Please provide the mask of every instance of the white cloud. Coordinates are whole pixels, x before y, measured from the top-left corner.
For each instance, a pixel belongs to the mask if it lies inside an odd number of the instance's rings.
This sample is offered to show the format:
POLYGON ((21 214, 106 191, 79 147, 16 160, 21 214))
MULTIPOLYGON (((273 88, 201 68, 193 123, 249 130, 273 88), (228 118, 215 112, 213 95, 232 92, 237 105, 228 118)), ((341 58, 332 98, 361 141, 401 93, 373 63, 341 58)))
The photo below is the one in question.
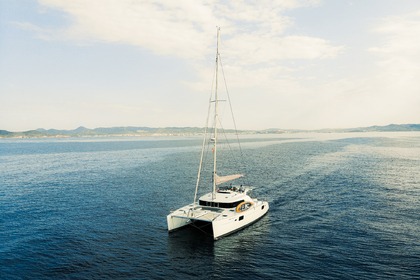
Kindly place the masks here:
POLYGON ((136 45, 159 55, 167 55, 196 60, 202 59, 213 52, 215 25, 223 26, 223 33, 226 38, 226 51, 231 47, 230 53, 238 52, 238 56, 254 57, 255 63, 264 63, 273 59, 283 59, 287 58, 310 59, 336 55, 339 48, 334 46, 326 40, 307 36, 285 36, 283 32, 293 24, 292 20, 281 14, 286 10, 306 6, 316 5, 318 1, 283 0, 279 1, 233 1, 229 2, 213 0, 205 1, 142 1, 120 0, 116 1, 52 0, 39 0, 42 5, 66 13, 70 19, 68 26, 58 29, 39 28, 31 25, 32 30, 42 33, 43 37, 49 36, 59 39, 67 39, 83 41, 101 41, 136 45))
POLYGON ((418 72, 420 68, 420 11, 418 11, 413 13, 401 16, 388 17, 382 20, 373 30, 376 33, 383 36, 382 45, 370 48, 370 51, 378 56, 379 60, 379 66, 385 68, 401 78, 407 77, 418 78, 418 72))
POLYGON ((306 108, 307 112, 312 112, 312 117, 308 119, 315 125, 323 127, 339 127, 360 126, 378 124, 417 122, 420 118, 420 18, 420 10, 413 13, 383 18, 377 21, 372 29, 370 34, 373 44, 367 51, 371 56, 369 61, 362 61, 356 68, 352 68, 353 72, 332 81, 325 81, 321 84, 312 88, 317 96, 312 105, 306 108))
POLYGON ((371 51, 381 54, 392 54, 415 55, 420 56, 418 50, 420 47, 420 10, 412 13, 400 16, 393 16, 382 19, 373 29, 373 31, 379 34, 383 34, 385 38, 383 45, 377 47, 371 48, 371 51))
POLYGON ((261 36, 250 34, 240 34, 225 42, 226 48, 226 53, 230 60, 245 66, 253 66, 263 63, 265 66, 276 63, 282 60, 297 59, 304 59, 308 60, 335 57, 343 48, 339 46, 333 46, 326 40, 318 38, 306 36, 284 36, 280 37, 270 36, 261 36))
POLYGON ((200 29, 204 26, 203 22, 213 21, 214 19, 209 9, 195 1, 180 1, 178 5, 174 5, 175 1, 167 1, 162 4, 157 1, 81 1, 41 0, 42 4, 52 8, 58 9, 68 14, 71 18, 70 25, 60 30, 56 30, 55 35, 60 39, 67 39, 85 41, 100 41, 136 45, 160 55, 175 55, 181 57, 196 57, 202 54, 203 49, 202 45, 206 46, 206 38, 200 29))
POLYGON ((382 44, 371 48, 370 51, 376 55, 378 59, 378 71, 374 81, 381 92, 381 96, 392 108, 396 108, 396 112, 403 116, 410 114, 420 120, 420 111, 413 107, 420 108, 420 10, 409 14, 384 18, 377 24, 373 30, 377 34, 383 37, 382 44))

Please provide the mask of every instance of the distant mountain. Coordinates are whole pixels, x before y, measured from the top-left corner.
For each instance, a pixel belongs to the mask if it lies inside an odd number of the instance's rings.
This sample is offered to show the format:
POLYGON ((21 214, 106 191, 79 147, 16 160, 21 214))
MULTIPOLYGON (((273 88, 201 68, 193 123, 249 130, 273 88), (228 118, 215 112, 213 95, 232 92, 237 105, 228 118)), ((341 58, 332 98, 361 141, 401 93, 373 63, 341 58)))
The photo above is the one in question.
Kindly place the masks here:
MULTIPOLYGON (((0 138, 31 138, 54 137, 86 137, 121 136, 165 136, 176 135, 180 136, 191 135, 198 135, 203 133, 204 128, 192 127, 167 127, 163 128, 137 127, 130 126, 126 127, 113 127, 107 128, 103 127, 91 129, 82 126, 72 130, 66 130, 48 129, 48 130, 41 128, 34 130, 19 132, 12 132, 5 130, 0 130, 0 138)), ((384 126, 375 126, 344 129, 327 129, 306 131, 304 130, 293 130, 275 129, 275 128, 263 130, 246 130, 238 131, 238 133, 269 134, 291 133, 302 132, 357 132, 376 132, 420 131, 420 124, 392 124, 384 126)), ((228 133, 233 133, 233 130, 224 130, 228 133)))
POLYGON ((53 137, 89 137, 112 136, 148 136, 181 135, 188 135, 201 134, 204 130, 203 128, 189 127, 172 127, 162 128, 140 127, 113 127, 107 128, 103 127, 91 129, 82 126, 72 130, 45 129, 41 128, 34 130, 19 132, 12 132, 4 130, 0 130, 0 138, 30 138, 53 137))
POLYGON ((319 131, 323 132, 388 132, 409 131, 420 131, 420 124, 388 124, 390 125, 382 126, 378 126, 360 127, 356 128, 340 129, 325 129, 319 131))
POLYGON ((312 132, 330 133, 357 132, 387 132, 410 131, 420 131, 420 124, 390 124, 385 126, 377 126, 361 127, 355 128, 333 129, 329 129, 309 130, 287 129, 270 128, 265 130, 257 131, 257 133, 273 134, 286 133, 312 132))
POLYGON ((365 128, 366 130, 363 131, 420 131, 420 124, 389 124, 391 125, 383 126, 373 126, 365 128))
POLYGON ((13 134, 13 132, 11 132, 4 130, 0 130, 0 137, 6 137, 10 135, 11 134, 13 134))

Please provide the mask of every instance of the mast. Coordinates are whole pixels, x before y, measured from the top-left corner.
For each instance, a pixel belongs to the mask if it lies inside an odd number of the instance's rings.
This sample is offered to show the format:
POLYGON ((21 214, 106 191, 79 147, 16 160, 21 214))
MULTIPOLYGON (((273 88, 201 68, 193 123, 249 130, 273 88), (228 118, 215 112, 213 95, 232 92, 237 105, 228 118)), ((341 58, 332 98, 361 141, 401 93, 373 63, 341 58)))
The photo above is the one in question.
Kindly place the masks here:
POLYGON ((216 66, 215 88, 215 98, 214 103, 215 101, 214 112, 214 136, 213 157, 213 186, 212 199, 215 199, 217 182, 216 183, 217 169, 217 142, 218 134, 217 136, 218 130, 217 131, 218 111, 218 78, 219 56, 219 45, 220 31, 220 27, 217 27, 217 37, 216 58, 216 62, 215 60, 216 66))

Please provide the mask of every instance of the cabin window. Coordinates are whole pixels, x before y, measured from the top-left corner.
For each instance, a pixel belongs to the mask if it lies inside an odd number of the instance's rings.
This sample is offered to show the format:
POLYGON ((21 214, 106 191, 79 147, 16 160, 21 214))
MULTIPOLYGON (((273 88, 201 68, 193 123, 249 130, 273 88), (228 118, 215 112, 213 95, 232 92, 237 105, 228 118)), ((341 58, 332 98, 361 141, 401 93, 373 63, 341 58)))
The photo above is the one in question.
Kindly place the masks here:
POLYGON ((239 222, 240 221, 244 219, 244 216, 240 216, 239 218, 239 222))
POLYGON ((262 211, 264 208, 264 204, 261 208, 262 211))
POLYGON ((236 202, 233 203, 232 208, 235 207, 236 207, 241 203, 245 201, 243 200, 236 202))
POLYGON ((208 201, 204 201, 200 200, 199 203, 200 206, 216 207, 225 208, 234 208, 238 206, 238 205, 244 201, 245 200, 236 201, 238 202, 228 203, 221 203, 208 201))

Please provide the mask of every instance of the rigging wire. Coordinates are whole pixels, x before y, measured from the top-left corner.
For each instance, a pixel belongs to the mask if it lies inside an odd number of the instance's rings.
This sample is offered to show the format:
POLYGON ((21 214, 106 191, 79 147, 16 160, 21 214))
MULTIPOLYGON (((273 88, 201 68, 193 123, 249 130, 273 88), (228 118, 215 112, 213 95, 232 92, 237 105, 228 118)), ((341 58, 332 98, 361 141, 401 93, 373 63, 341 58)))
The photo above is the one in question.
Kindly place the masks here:
POLYGON ((201 173, 203 168, 203 166, 204 148, 206 144, 206 140, 208 132, 210 112, 211 108, 211 101, 213 93, 213 86, 215 78, 216 73, 214 71, 214 74, 210 92, 209 103, 208 108, 207 119, 206 119, 204 135, 202 145, 202 149, 200 157, 200 162, 197 176, 196 185, 195 191, 193 204, 195 208, 197 199, 198 189, 200 182, 201 173))
POLYGON ((234 153, 234 148, 232 147, 231 142, 227 136, 226 130, 224 128, 222 124, 219 119, 219 123, 226 145, 228 150, 231 156, 230 158, 234 160, 233 161, 236 165, 234 166, 240 166, 244 169, 247 169, 243 167, 245 166, 246 168, 246 165, 240 163, 244 161, 242 156, 240 161, 238 158, 234 156, 233 156, 235 152, 234 153))
MULTIPOLYGON (((242 162, 245 162, 242 147, 239 138, 236 122, 234 115, 231 101, 229 91, 227 85, 226 78, 224 72, 221 56, 219 56, 219 60, 222 72, 223 79, 227 96, 228 97, 228 101, 230 108, 232 118, 234 127, 234 129, 240 153, 240 156, 242 160, 242 162)), ((247 173, 247 166, 245 163, 243 166, 244 170, 245 168, 245 173, 247 173)))

